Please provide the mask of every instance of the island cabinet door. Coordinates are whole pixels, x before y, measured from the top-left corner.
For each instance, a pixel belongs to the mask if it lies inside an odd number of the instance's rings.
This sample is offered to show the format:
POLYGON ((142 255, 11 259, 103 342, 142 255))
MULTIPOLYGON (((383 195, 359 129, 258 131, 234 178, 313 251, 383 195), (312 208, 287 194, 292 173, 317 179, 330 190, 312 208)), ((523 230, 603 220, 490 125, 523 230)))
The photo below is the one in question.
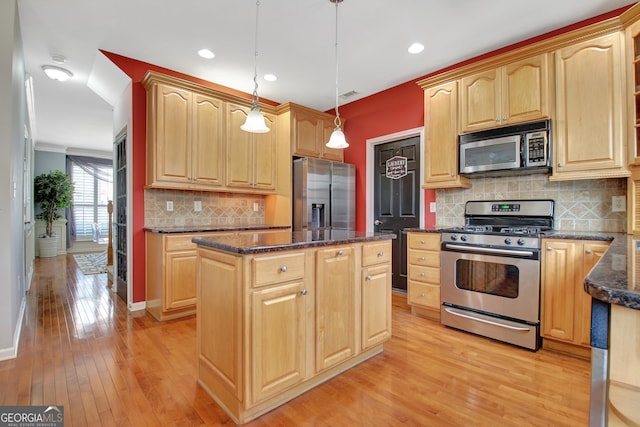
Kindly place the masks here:
POLYGON ((257 402, 284 390, 304 380, 306 371, 306 328, 307 322, 306 311, 306 305, 309 298, 303 282, 298 281, 255 291, 252 295, 252 304, 253 308, 251 349, 253 365, 252 374, 252 382, 253 402, 257 402))
POLYGON ((356 288, 355 253, 353 247, 334 246, 317 251, 316 270, 316 371, 321 371, 337 364, 351 357, 356 354, 356 288))
POLYGON ((362 346, 363 350, 387 340, 391 335, 391 271, 390 264, 385 264, 363 269, 361 290, 362 308, 362 346))

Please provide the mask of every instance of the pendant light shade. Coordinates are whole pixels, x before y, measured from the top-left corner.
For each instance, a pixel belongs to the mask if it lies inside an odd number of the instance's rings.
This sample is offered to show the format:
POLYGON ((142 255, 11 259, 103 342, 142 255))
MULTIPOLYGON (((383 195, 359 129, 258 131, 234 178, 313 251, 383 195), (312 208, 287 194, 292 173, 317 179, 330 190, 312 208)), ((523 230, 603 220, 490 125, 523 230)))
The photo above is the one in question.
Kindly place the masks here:
POLYGON ((335 105, 336 117, 334 121, 336 127, 332 133, 329 140, 326 144, 327 148, 340 149, 348 148, 349 144, 346 141, 345 135, 341 128, 341 121, 338 109, 338 5, 344 0, 329 0, 330 2, 335 4, 335 67, 336 71, 335 76, 335 99, 336 101, 335 105))
POLYGON ((256 0, 256 5, 255 41, 254 62, 254 89, 252 95, 252 106, 244 124, 240 126, 241 130, 253 133, 265 133, 271 131, 266 125, 265 120, 258 106, 259 97, 257 92, 258 88, 257 77, 258 38, 258 22, 260 1, 256 0))

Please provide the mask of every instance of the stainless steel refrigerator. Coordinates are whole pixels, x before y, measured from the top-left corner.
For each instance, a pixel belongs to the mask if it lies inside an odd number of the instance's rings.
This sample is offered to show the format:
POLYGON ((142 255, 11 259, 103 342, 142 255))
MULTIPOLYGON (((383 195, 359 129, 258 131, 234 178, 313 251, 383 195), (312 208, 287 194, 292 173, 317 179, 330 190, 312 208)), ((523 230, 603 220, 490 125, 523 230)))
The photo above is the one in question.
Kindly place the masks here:
POLYGON ((298 158, 293 161, 293 231, 330 229, 355 230, 355 166, 351 164, 311 158, 298 158))

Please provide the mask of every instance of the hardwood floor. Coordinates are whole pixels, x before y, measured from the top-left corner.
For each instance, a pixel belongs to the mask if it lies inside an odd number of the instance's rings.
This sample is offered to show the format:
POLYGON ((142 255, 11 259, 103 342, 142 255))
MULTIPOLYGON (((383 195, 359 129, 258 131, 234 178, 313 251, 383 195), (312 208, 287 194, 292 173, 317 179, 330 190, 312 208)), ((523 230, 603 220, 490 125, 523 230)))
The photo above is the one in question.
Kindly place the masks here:
MULTIPOLYGON (((107 289, 106 274, 83 276, 70 255, 53 258, 37 258, 35 275, 27 298, 27 310, 17 359, 0 362, 0 405, 64 405, 66 426, 108 426, 235 425, 196 382, 195 317, 161 323, 144 313, 128 314, 125 303, 107 289)), ((245 425, 250 426, 577 426, 588 424, 589 362, 543 350, 533 352, 443 327, 439 323, 412 315, 399 297, 395 297, 393 313, 393 338, 385 344, 383 353, 245 425)))

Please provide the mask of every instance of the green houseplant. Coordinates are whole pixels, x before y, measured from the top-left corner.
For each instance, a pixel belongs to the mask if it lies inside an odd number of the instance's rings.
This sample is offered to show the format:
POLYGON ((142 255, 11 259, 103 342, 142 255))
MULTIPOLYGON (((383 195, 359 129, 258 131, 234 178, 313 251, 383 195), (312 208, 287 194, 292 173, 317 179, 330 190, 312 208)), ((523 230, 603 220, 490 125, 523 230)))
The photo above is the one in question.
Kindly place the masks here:
POLYGON ((73 185, 70 175, 58 170, 38 175, 34 181, 34 201, 39 205, 41 212, 36 215, 36 219, 44 220, 46 223, 46 230, 44 234, 40 236, 40 256, 57 256, 57 237, 53 231, 53 222, 62 217, 58 209, 69 207, 72 205, 73 191, 73 185), (49 239, 49 242, 43 242, 44 239, 49 239))

